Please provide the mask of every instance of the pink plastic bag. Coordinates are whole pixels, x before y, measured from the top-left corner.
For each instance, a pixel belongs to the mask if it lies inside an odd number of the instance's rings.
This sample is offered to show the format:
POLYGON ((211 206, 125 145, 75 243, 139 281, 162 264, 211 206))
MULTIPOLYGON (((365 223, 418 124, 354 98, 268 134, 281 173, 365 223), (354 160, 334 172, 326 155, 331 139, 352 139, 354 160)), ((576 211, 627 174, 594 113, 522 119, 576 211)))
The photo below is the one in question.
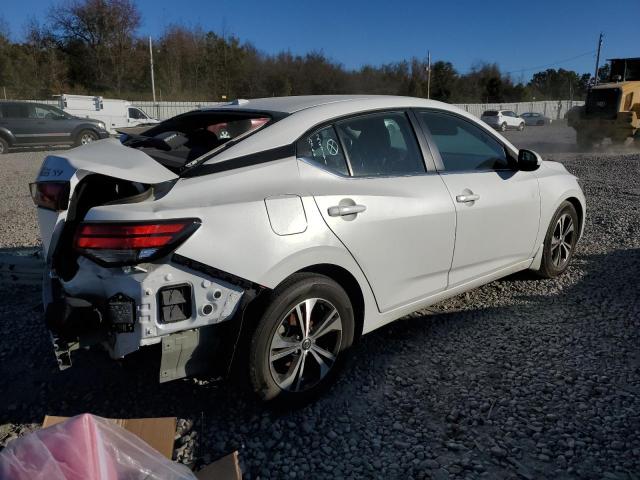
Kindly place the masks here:
POLYGON ((36 431, 13 441, 0 453, 0 480, 161 480, 196 480, 195 476, 186 466, 172 462, 135 435, 103 418, 87 414, 82 414, 50 427, 36 431))

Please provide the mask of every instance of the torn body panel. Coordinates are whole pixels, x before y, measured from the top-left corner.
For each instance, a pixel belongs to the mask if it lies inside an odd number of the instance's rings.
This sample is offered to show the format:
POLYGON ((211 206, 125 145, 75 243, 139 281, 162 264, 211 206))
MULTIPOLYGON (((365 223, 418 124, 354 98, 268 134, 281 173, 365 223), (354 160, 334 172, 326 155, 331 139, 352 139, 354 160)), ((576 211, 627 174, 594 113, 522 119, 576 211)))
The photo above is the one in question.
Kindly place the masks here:
POLYGON ((170 262, 163 264, 143 264, 135 267, 109 268, 101 267, 86 259, 79 258, 80 267, 77 274, 69 281, 59 281, 64 295, 55 300, 82 317, 82 322, 77 322, 80 326, 71 325, 74 316, 57 313, 57 321, 67 323, 56 327, 48 322, 58 336, 67 343, 76 339, 81 344, 101 343, 113 358, 120 358, 137 350, 142 346, 160 343, 163 338, 178 332, 193 330, 233 319, 245 291, 241 287, 170 262), (87 307, 98 312, 99 319, 92 323, 87 315, 78 310, 87 307), (86 305, 80 306, 77 299, 85 300, 86 305), (87 329, 90 322, 95 327, 87 329))

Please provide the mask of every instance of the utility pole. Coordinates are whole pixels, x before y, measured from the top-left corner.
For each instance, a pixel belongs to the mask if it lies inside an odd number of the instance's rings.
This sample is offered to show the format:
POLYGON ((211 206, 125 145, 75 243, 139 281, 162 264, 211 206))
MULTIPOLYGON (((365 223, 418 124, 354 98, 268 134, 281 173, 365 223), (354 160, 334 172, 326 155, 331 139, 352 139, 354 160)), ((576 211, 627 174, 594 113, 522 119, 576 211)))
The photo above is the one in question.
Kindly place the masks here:
POLYGON ((603 33, 601 32, 599 36, 597 51, 594 80, 594 85, 597 85, 599 80, 598 75, 599 66, 600 54, 603 41, 603 33))
POLYGON ((569 94, 570 106, 574 105, 573 104, 573 94, 572 81, 570 77, 569 82, 569 94))
POLYGON ((428 58, 427 77, 427 98, 430 99, 430 93, 431 73, 431 55, 429 50, 428 53, 428 58))
POLYGON ((155 84, 154 77, 154 69, 153 58, 152 43, 152 39, 150 35, 149 37, 149 42, 150 62, 151 82, 153 99, 154 105, 156 102, 155 84))

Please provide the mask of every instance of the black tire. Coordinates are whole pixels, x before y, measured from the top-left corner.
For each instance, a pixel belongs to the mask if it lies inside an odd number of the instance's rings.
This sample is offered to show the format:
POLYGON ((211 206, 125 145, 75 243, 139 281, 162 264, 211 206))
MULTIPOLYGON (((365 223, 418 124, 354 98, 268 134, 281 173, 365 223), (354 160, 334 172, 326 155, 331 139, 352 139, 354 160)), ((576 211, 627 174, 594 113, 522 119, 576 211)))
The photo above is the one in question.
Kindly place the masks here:
POLYGON ((76 137, 75 146, 79 146, 94 142, 94 141, 98 140, 98 135, 94 131, 87 129, 80 131, 76 137))
POLYGON ((521 122, 518 128, 519 131, 523 131, 525 127, 525 123, 523 122, 522 124, 521 122))
POLYGON ((0 137, 0 155, 8 153, 9 145, 7 141, 4 138, 0 137))
POLYGON ((502 131, 503 132, 507 130, 507 126, 506 122, 503 122, 500 126, 500 131, 502 131))
POLYGON ((353 342, 355 325, 354 315, 349 297, 341 286, 328 277, 316 274, 303 273, 294 275, 272 293, 252 336, 249 352, 249 373, 253 390, 262 400, 290 404, 303 404, 319 395, 334 381, 353 342), (303 325, 297 320, 299 316, 306 317, 307 305, 311 305, 311 319, 307 335, 302 331, 303 325), (335 360, 331 361, 325 354, 335 352, 335 360), (323 373, 318 357, 328 369, 323 373), (337 331, 338 323, 342 330, 337 331))
POLYGON ((576 143, 579 148, 588 150, 593 148, 595 143, 594 139, 589 135, 580 131, 576 131, 576 143))
POLYGON ((562 274, 568 267, 574 254, 579 233, 579 222, 577 213, 574 206, 569 201, 564 201, 558 208, 551 221, 546 234, 543 247, 543 254, 541 264, 537 274, 544 278, 553 278, 562 274), (571 221, 570 227, 560 223, 562 217, 571 221), (564 229, 564 233, 558 234, 561 229, 564 229), (558 239, 563 241, 559 244, 558 239))

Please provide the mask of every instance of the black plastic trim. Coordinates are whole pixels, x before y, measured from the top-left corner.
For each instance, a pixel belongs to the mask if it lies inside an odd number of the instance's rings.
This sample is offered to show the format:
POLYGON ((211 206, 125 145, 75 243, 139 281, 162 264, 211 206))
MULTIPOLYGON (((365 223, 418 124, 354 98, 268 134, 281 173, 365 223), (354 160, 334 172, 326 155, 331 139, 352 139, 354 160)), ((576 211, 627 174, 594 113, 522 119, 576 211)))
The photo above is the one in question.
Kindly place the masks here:
POLYGON ((246 290, 256 290, 258 291, 267 289, 267 287, 262 286, 251 281, 227 272, 191 259, 176 253, 172 256, 171 261, 179 265, 185 266, 191 269, 205 274, 213 278, 216 278, 238 286, 246 290))
POLYGON ((157 318, 159 323, 164 324, 172 324, 190 320, 192 319, 194 307, 193 292, 192 284, 183 282, 178 284, 166 285, 159 289, 156 296, 157 300, 158 311, 157 318), (162 293, 167 290, 173 290, 180 289, 184 288, 188 289, 188 295, 185 296, 185 303, 188 307, 186 310, 184 319, 174 320, 169 320, 165 319, 163 306, 168 306, 170 305, 165 305, 162 300, 162 293))
POLYGON ((295 148, 294 144, 291 144, 235 158, 217 163, 207 164, 205 163, 193 168, 193 170, 187 170, 181 174, 181 178, 191 178, 227 171, 274 161, 283 159, 288 157, 295 156, 295 148))

